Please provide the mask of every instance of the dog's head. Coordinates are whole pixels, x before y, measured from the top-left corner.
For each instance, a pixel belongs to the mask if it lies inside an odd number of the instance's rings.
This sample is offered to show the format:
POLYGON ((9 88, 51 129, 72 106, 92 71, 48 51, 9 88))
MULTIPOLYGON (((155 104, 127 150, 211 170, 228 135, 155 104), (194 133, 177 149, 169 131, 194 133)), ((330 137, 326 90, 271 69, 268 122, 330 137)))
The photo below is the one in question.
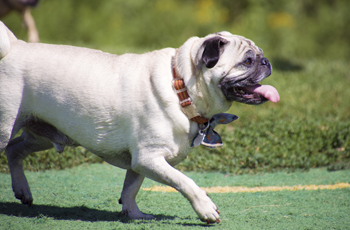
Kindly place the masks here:
POLYGON ((255 43, 241 36, 233 35, 227 32, 223 32, 212 35, 209 35, 204 41, 193 58, 197 64, 197 68, 201 68, 204 70, 203 75, 204 77, 209 74, 217 84, 217 87, 221 88, 223 94, 228 101, 236 101, 248 104, 260 104, 266 102, 268 99, 262 94, 254 92, 254 90, 260 81, 271 75, 272 71, 271 65, 267 58, 264 57, 261 49, 255 45, 255 43))
POLYGON ((196 72, 196 78, 202 77, 208 89, 216 86, 216 95, 229 102, 235 101, 248 104, 261 104, 269 100, 276 102, 280 99, 276 90, 270 86, 262 86, 258 84, 262 80, 271 75, 272 69, 270 62, 264 57, 261 49, 256 46, 254 42, 241 36, 233 35, 228 32, 219 32, 221 33, 212 34, 202 38, 193 38, 188 40, 190 44, 190 53, 192 65, 192 71, 196 72))

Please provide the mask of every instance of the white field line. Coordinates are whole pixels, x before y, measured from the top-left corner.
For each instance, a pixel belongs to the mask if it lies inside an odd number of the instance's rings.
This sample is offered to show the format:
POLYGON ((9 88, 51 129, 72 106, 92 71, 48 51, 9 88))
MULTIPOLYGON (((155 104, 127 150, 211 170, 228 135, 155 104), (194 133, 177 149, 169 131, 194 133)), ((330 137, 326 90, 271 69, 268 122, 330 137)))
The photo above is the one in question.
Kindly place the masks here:
MULTIPOLYGON (((309 190, 321 190, 325 189, 330 190, 348 188, 350 188, 350 184, 348 183, 336 183, 338 184, 328 185, 306 185, 284 186, 277 186, 255 187, 241 187, 243 186, 235 187, 231 187, 227 186, 221 187, 222 186, 212 187, 200 187, 204 190, 209 193, 231 193, 254 192, 261 192, 278 191, 282 191, 289 190, 287 191, 309 190)), ((174 188, 167 186, 154 186, 150 188, 143 188, 141 189, 147 191, 162 192, 177 192, 174 188)))

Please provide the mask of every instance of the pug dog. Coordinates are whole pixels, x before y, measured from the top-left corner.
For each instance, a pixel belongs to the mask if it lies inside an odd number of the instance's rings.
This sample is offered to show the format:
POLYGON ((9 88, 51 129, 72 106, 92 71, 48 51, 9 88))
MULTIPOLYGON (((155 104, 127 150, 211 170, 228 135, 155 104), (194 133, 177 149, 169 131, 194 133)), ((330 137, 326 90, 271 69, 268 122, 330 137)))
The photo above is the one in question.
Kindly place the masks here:
POLYGON ((135 202, 135 198, 145 177, 175 188, 188 200, 201 220, 208 223, 220 222, 218 208, 209 197, 195 182, 173 167, 187 156, 193 140, 213 116, 228 110, 233 101, 249 104, 261 104, 267 101, 277 102, 279 98, 277 90, 271 86, 265 86, 257 84, 270 75, 272 70, 270 63, 263 55, 262 51, 251 40, 226 32, 211 34, 203 38, 195 37, 189 38, 179 49, 167 48, 143 54, 124 54, 119 56, 91 49, 60 45, 28 43, 17 39, 4 24, 0 24, 0 151, 6 151, 15 197, 25 204, 32 205, 33 199, 22 165, 23 159, 32 152, 55 148, 59 152, 64 151, 64 146, 82 146, 111 164, 127 170, 120 201, 124 215, 132 219, 154 219, 152 215, 142 213, 135 202), (22 128, 20 137, 14 137, 22 128), (180 81, 183 87, 176 87, 180 81))

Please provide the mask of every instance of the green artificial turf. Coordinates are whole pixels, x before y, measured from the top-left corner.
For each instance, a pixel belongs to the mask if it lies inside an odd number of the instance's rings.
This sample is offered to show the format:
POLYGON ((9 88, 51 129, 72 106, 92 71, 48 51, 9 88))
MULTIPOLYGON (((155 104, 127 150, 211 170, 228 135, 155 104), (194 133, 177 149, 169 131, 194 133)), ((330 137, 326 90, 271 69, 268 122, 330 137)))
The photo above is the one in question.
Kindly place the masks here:
MULTIPOLYGON (((34 198, 34 206, 28 207, 23 205, 13 197, 9 174, 0 174, 0 229, 201 229, 208 226, 200 221, 188 202, 180 193, 153 192, 140 190, 137 199, 138 205, 143 212, 155 215, 158 220, 146 221, 130 221, 121 214, 121 206, 118 202, 122 187, 125 171, 106 164, 80 165, 79 167, 59 171, 53 170, 34 172, 26 172, 34 198)), ((213 193, 209 194, 212 199, 218 206, 221 213, 221 224, 210 225, 216 229, 347 229, 350 225, 350 188, 333 190, 295 191, 244 193, 213 193)), ((298 172, 290 173, 284 172, 234 176, 230 174, 186 172, 200 187, 222 186, 245 186, 249 187, 264 186, 305 185, 313 184, 318 185, 333 184, 341 182, 350 183, 350 170, 330 172, 325 169, 313 169, 308 172, 298 172)), ((159 184, 146 178, 142 188, 148 188, 159 184)))

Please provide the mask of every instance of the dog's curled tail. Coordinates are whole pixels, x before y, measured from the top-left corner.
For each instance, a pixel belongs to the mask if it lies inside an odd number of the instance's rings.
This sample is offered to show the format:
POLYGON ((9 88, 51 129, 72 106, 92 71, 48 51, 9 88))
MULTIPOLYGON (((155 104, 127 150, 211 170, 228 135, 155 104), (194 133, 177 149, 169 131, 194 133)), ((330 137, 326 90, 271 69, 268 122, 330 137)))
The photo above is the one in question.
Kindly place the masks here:
POLYGON ((11 45, 12 42, 17 40, 17 39, 13 33, 8 29, 2 21, 0 21, 0 59, 1 59, 7 55, 10 51, 11 45))

